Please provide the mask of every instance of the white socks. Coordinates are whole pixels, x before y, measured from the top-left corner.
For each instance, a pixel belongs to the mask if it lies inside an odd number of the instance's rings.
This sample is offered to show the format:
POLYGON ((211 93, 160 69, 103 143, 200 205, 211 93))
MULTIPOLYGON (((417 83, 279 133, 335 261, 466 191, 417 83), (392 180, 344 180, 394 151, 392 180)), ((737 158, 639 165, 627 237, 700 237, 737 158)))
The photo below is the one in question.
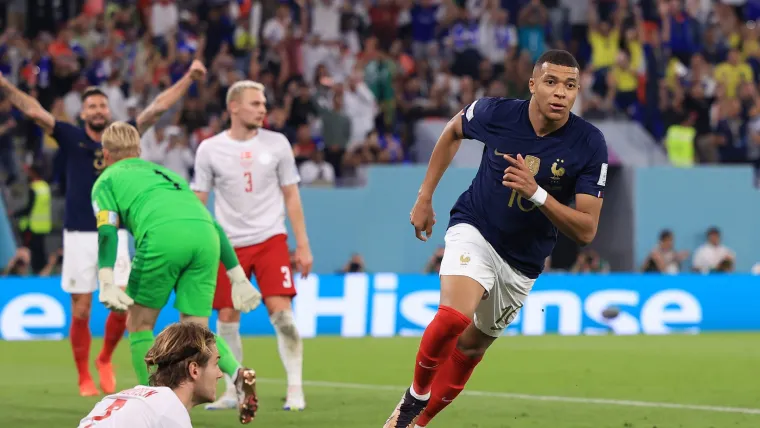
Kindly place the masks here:
POLYGON ((294 318, 291 310, 287 310, 272 314, 270 320, 275 330, 277 338, 279 353, 286 372, 288 386, 302 388, 303 343, 296 327, 294 318))
POLYGON ((415 391, 413 386, 411 386, 409 390, 411 395, 418 400, 425 401, 429 400, 431 395, 431 394, 430 390, 428 393, 424 394, 420 394, 415 391))
MULTIPOLYGON (((217 320, 217 334, 223 338, 227 343, 234 356, 238 363, 242 363, 243 355, 242 342, 239 330, 240 322, 230 323, 225 323, 217 320)), ((226 383, 225 395, 230 395, 235 396, 236 393, 234 381, 231 377, 225 374, 224 376, 226 383)))

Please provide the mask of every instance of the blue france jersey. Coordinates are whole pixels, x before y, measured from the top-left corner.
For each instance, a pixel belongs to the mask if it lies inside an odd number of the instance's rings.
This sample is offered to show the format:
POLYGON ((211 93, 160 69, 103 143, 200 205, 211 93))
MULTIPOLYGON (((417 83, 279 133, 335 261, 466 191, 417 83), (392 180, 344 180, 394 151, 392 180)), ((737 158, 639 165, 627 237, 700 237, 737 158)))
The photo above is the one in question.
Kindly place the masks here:
MULTIPOLYGON (((91 201, 91 193, 93 185, 105 166, 101 143, 90 138, 82 127, 75 126, 65 122, 56 121, 52 134, 62 152, 65 163, 66 185, 64 224, 64 229, 71 231, 97 231, 96 222, 91 201)), ((131 125, 135 126, 134 121, 130 121, 131 125)))
POLYGON ((557 238, 557 230, 547 217, 528 200, 502 184, 504 171, 510 165, 502 156, 508 154, 514 157, 521 154, 541 187, 563 204, 569 205, 577 194, 588 194, 601 198, 605 186, 608 160, 606 142, 601 132, 588 122, 571 113, 568 121, 563 127, 544 137, 537 136, 529 120, 528 111, 529 101, 500 98, 481 98, 466 107, 462 114, 462 127, 465 138, 481 141, 485 145, 480 166, 470 186, 459 198, 452 208, 449 227, 462 222, 474 226, 509 265, 531 278, 536 278, 542 272, 545 259, 551 254, 557 238))

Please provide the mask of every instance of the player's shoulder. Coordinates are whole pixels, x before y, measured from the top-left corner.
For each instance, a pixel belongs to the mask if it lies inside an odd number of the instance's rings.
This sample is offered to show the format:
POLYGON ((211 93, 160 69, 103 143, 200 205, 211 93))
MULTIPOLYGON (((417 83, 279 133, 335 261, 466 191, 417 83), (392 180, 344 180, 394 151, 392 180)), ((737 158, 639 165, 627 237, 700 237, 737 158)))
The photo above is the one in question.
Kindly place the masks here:
POLYGON ((152 401, 160 401, 167 400, 172 401, 177 399, 176 394, 169 387, 156 387, 140 385, 137 385, 131 388, 126 389, 111 395, 105 398, 118 399, 136 398, 145 400, 150 399, 152 401))
POLYGON ((601 130, 593 124, 579 116, 571 113, 571 129, 576 138, 582 140, 591 148, 598 148, 601 146, 606 146, 606 140, 601 130))
POLYGON ((268 143, 278 144, 282 146, 290 146, 290 143, 286 136, 283 133, 267 129, 261 128, 259 130, 259 135, 262 140, 268 143))
POLYGON ((222 144, 230 142, 231 140, 227 134, 226 131, 222 131, 205 139, 200 142, 198 147, 198 151, 204 150, 210 150, 215 148, 222 144))
POLYGON ((500 97, 482 97, 477 99, 467 106, 464 111, 465 118, 469 121, 476 117, 482 121, 497 118, 504 118, 515 117, 511 114, 521 109, 527 107, 528 101, 519 99, 500 97))

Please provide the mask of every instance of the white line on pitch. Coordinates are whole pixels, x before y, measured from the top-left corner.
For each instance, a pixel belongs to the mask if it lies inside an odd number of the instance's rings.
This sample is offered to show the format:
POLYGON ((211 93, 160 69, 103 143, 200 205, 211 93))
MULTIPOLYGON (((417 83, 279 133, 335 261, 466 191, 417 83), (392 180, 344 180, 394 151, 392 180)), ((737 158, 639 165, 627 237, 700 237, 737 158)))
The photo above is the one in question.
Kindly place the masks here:
MULTIPOLYGON (((595 398, 535 395, 514 393, 464 390, 462 395, 523 400, 556 402, 637 407, 673 409, 742 414, 760 415, 760 409, 688 404, 669 403, 595 398)), ((303 381, 304 386, 341 389, 381 390, 403 392, 405 386, 380 385, 319 381, 303 381)), ((258 378, 258 382, 273 383, 285 383, 283 379, 258 378)))

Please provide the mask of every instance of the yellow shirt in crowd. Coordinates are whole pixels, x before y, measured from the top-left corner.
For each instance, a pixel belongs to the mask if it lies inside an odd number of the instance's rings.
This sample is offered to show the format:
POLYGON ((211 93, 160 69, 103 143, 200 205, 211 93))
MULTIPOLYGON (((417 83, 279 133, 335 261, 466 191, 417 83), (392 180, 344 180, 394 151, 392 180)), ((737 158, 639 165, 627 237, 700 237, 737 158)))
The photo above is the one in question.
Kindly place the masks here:
POLYGON ((594 69, 609 67, 615 64, 619 49, 619 31, 611 31, 606 37, 596 31, 589 31, 589 40, 592 50, 591 64, 594 69))

